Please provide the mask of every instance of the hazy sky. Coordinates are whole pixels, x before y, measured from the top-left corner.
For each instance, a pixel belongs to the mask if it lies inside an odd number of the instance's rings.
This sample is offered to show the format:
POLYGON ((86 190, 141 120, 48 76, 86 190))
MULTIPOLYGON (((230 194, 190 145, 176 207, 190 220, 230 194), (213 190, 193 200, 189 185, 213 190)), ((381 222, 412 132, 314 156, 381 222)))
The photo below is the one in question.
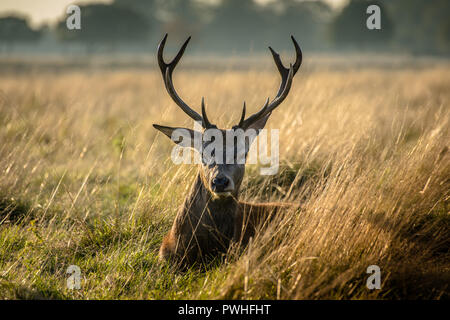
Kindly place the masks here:
POLYGON ((0 0, 0 15, 11 12, 21 13, 30 17, 30 21, 33 25, 37 25, 47 21, 53 21, 65 14, 65 10, 68 5, 74 3, 99 2, 112 2, 112 0, 38 0, 0 0))
MULTIPOLYGON (((75 3, 98 2, 112 2, 112 0, 0 0, 0 16, 12 12, 25 14, 30 17, 31 21, 30 22, 35 26, 49 21, 52 22, 65 13, 65 8, 70 4, 75 3)), ((347 0, 328 0, 326 1, 332 5, 337 5, 347 0)), ((267 2, 272 0, 256 0, 262 2, 267 2)))

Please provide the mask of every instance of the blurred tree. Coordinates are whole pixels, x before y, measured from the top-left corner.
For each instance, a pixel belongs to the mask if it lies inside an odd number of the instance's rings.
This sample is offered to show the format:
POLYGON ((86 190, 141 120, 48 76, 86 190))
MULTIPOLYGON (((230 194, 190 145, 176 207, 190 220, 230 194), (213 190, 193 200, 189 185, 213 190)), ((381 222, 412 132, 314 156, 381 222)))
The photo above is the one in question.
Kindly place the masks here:
POLYGON ((14 45, 18 43, 34 43, 39 40, 41 36, 41 32, 32 29, 25 18, 14 16, 8 16, 0 18, 0 40, 1 46, 7 51, 11 51, 14 45))
POLYGON ((93 4, 91 5, 80 6, 82 15, 81 22, 81 30, 68 30, 66 24, 66 16, 57 24, 57 32, 60 39, 67 41, 72 41, 82 43, 86 46, 88 52, 92 52, 99 47, 105 46, 113 50, 120 44, 125 44, 147 42, 150 29, 147 19, 142 15, 131 9, 122 6, 102 4, 93 4))
POLYGON ((283 0, 267 2, 263 4, 254 0, 223 0, 213 7, 212 14, 203 33, 206 39, 207 47, 212 50, 248 52, 250 50, 266 50, 269 44, 279 50, 293 49, 288 37, 293 34, 305 49, 317 49, 326 47, 324 26, 331 17, 331 8, 322 1, 311 1, 283 0))
POLYGON ((326 27, 332 16, 332 9, 325 3, 321 1, 309 1, 287 0, 282 0, 271 3, 272 12, 268 18, 270 20, 271 30, 270 34, 271 42, 275 46, 282 48, 291 45, 288 40, 288 36, 292 34, 299 40, 303 49, 322 49, 327 47, 326 38, 326 27))
POLYGON ((134 42, 153 46, 166 31, 171 35, 168 47, 183 40, 189 35, 193 35, 197 45, 191 47, 201 51, 226 52, 235 51, 244 52, 266 50, 268 44, 280 50, 292 48, 287 36, 294 34, 304 50, 320 50, 336 48, 360 48, 392 49, 424 53, 450 54, 450 35, 448 13, 450 9, 450 0, 396 0, 386 1, 350 0, 343 9, 335 12, 325 2, 318 0, 270 0, 264 1, 246 0, 115 0, 112 4, 96 4, 82 6, 82 31, 69 31, 65 26, 65 17, 60 22, 58 28, 60 38, 85 44, 91 51, 97 47, 105 47, 114 48, 117 44, 134 42), (381 30, 369 30, 366 26, 367 18, 371 15, 366 13, 367 6, 377 4, 381 9, 381 30))
POLYGON ((389 14, 382 3, 376 1, 358 0, 351 0, 334 18, 330 25, 330 36, 335 45, 339 47, 347 47, 360 48, 375 47, 387 49, 391 46, 389 42, 392 38, 393 32, 393 24, 389 14), (366 11, 369 5, 378 5, 381 10, 381 30, 376 29, 370 30, 366 27, 366 22, 369 16, 366 11))
POLYGON ((146 17, 150 21, 151 21, 156 18, 156 13, 158 9, 158 4, 159 0, 114 0, 113 4, 117 6, 122 7, 130 8, 146 17))
POLYGON ((265 48, 266 40, 265 36, 270 29, 270 24, 266 17, 271 15, 267 13, 268 9, 260 6, 251 0, 222 0, 219 4, 214 7, 211 20, 204 29, 205 30, 203 34, 208 44, 208 49, 217 50, 235 50, 240 51, 259 50, 265 48))
POLYGON ((427 54, 433 53, 442 54, 450 54, 450 35, 448 29, 450 6, 450 1, 446 0, 391 0, 385 4, 395 18, 396 27, 395 38, 395 44, 398 49, 427 54))
POLYGON ((184 40, 188 34, 191 35, 197 33, 199 29, 203 26, 206 18, 204 14, 204 9, 208 6, 206 2, 191 0, 115 0, 115 5, 131 8, 145 15, 149 21, 155 21, 156 23, 152 25, 153 36, 159 40, 165 32, 170 33, 172 39, 184 40))
POLYGON ((448 54, 450 53, 450 20, 446 21, 442 21, 442 23, 438 31, 438 47, 440 52, 448 54))
POLYGON ((158 0, 158 6, 159 10, 157 12, 158 19, 162 22, 162 33, 168 32, 176 38, 183 40, 185 39, 187 35, 196 35, 201 30, 205 23, 206 19, 204 14, 207 6, 202 2, 191 0, 158 0))

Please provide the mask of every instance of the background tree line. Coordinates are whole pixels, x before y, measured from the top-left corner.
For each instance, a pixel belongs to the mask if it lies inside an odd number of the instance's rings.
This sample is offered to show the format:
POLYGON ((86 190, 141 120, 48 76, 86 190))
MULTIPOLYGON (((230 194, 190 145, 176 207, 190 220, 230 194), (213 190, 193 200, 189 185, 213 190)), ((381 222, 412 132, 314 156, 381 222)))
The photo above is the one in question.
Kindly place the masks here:
POLYGON ((450 0, 396 0, 384 1, 350 0, 342 8, 334 9, 324 2, 320 1, 279 0, 263 4, 250 0, 221 0, 217 1, 193 0, 116 0, 110 4, 91 4, 81 5, 82 30, 68 30, 66 26, 66 15, 62 16, 56 25, 43 27, 39 30, 33 30, 23 17, 9 16, 0 18, 0 39, 1 47, 7 50, 21 43, 30 44, 44 39, 54 38, 60 46, 64 46, 70 43, 85 47, 88 52, 99 50, 110 52, 121 50, 146 50, 153 47, 165 32, 170 33, 172 39, 181 40, 188 35, 193 35, 197 50, 214 53, 229 52, 245 52, 266 50, 268 43, 280 49, 289 48, 288 36, 293 33, 301 43, 305 50, 319 51, 330 50, 367 50, 411 52, 418 54, 435 54, 446 55, 450 54, 450 21, 447 16, 450 11, 450 0), (366 7, 371 4, 378 4, 381 9, 381 30, 367 30, 366 25, 366 7))

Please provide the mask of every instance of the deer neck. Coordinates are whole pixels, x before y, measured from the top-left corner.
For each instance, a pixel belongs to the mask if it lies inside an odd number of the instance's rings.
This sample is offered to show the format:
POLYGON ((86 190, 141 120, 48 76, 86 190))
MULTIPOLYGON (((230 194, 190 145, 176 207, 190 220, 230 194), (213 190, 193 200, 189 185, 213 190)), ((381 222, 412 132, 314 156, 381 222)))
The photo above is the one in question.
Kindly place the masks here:
POLYGON ((211 216, 220 220, 221 216, 234 217, 238 202, 238 191, 234 191, 230 196, 218 196, 212 192, 206 185, 206 182, 200 170, 199 171, 190 192, 185 200, 186 209, 195 210, 195 212, 190 212, 195 216, 199 215, 202 216, 211 216))
POLYGON ((215 197, 205 185, 200 172, 196 178, 192 187, 177 215, 172 231, 178 239, 181 248, 187 249, 189 259, 194 259, 203 253, 223 252, 227 250, 234 233, 234 226, 238 208, 238 200, 232 197, 215 197))

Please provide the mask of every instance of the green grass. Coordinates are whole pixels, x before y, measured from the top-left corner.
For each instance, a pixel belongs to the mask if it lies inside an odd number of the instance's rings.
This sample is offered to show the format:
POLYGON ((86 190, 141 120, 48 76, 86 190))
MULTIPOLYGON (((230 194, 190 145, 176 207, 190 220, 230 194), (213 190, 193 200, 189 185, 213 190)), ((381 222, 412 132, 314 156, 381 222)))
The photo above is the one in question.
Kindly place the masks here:
MULTIPOLYGON (((275 299, 448 299, 450 278, 449 194, 450 186, 448 87, 450 83, 450 68, 444 62, 437 68, 382 70, 373 69, 305 72, 296 78, 289 98, 271 118, 267 126, 280 129, 280 170, 276 176, 263 177, 258 174, 258 166, 248 165, 241 198, 251 201, 281 201, 302 204, 299 210, 286 210, 264 232, 260 232, 245 252, 231 248, 228 254, 215 260, 207 267, 178 272, 170 264, 158 262, 158 250, 192 181, 196 168, 188 165, 176 166, 170 162, 171 143, 152 128, 152 123, 190 126, 184 114, 166 97, 159 74, 153 72, 119 71, 0 74, 3 95, 0 105, 0 299, 275 299), (382 272, 382 289, 371 291, 366 288, 366 267, 372 264, 380 265, 382 272), (68 290, 66 283, 70 264, 81 268, 81 290, 68 290)), ((252 70, 244 72, 181 72, 175 82, 184 84, 181 91, 191 102, 209 92, 211 116, 219 120, 219 126, 237 118, 240 109, 228 114, 229 106, 239 106, 245 97, 254 110, 276 86, 276 76, 273 72, 252 70), (242 89, 247 85, 253 90, 251 94, 242 89), (215 94, 219 85, 222 91, 215 94)))

